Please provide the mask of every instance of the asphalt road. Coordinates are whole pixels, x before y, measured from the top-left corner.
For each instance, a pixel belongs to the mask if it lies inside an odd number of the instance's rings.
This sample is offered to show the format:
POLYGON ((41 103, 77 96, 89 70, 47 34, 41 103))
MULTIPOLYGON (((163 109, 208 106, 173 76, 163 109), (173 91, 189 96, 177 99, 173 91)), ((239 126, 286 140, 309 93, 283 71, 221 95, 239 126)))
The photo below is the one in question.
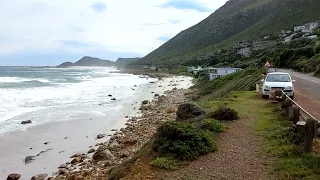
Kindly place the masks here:
POLYGON ((296 102, 309 113, 317 119, 320 120, 320 78, 312 77, 312 75, 295 72, 291 70, 283 69, 277 69, 277 72, 285 72, 290 74, 292 78, 293 79, 297 81, 295 83, 294 81, 295 94, 294 101, 296 102))
POLYGON ((310 75, 292 71, 293 70, 281 69, 277 69, 278 72, 285 72, 290 74, 292 78, 293 79, 297 81, 294 83, 294 87, 297 88, 302 89, 306 91, 311 95, 316 98, 320 99, 320 78, 317 78, 310 75))

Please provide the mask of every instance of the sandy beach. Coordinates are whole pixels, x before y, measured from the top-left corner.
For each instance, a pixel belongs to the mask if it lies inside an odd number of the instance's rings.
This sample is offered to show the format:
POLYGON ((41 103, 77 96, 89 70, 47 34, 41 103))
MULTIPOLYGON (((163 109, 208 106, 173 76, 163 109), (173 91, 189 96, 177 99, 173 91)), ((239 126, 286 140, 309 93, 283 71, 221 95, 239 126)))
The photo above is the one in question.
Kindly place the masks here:
MULTIPOLYGON (((186 89, 192 85, 191 78, 185 77, 173 77, 159 80, 136 89, 135 95, 122 101, 116 101, 112 102, 111 106, 116 106, 121 105, 118 111, 109 111, 106 116, 92 118, 78 119, 71 121, 58 122, 48 123, 29 128, 24 131, 17 131, 4 134, 0 136, 0 147, 1 151, 0 166, 0 179, 6 179, 8 174, 15 173, 22 174, 20 179, 25 180, 31 179, 32 176, 40 174, 46 174, 50 176, 54 175, 60 165, 71 161, 70 156, 78 153, 82 153, 86 154, 90 148, 98 149, 97 144, 107 144, 110 137, 114 134, 119 134, 119 132, 113 131, 114 129, 119 130, 124 127, 127 122, 132 120, 132 117, 138 118, 146 115, 144 111, 143 114, 139 109, 143 100, 148 100, 152 102, 156 94, 162 95, 166 92, 173 95, 169 90, 176 89, 186 89), (34 156, 33 160, 26 164, 24 159, 28 156, 34 156), (97 139, 98 134, 105 135, 105 138, 97 139)), ((141 137, 135 137, 139 139, 141 137)), ((143 140, 138 142, 144 142, 143 140)))

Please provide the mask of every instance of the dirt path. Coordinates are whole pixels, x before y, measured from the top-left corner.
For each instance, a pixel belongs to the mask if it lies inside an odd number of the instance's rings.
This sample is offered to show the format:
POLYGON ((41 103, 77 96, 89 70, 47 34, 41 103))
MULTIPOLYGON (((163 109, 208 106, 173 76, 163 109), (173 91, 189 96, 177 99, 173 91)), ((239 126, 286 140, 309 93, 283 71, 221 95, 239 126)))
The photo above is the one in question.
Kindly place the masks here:
POLYGON ((176 179, 189 180, 238 180, 242 179, 251 180, 266 180, 271 178, 267 176, 268 171, 267 167, 268 167, 266 156, 262 155, 259 146, 259 141, 253 133, 253 120, 247 119, 242 119, 232 123, 225 124, 229 128, 225 133, 221 134, 217 140, 218 151, 202 157, 190 163, 189 166, 173 172, 160 172, 156 177, 156 179, 167 180, 176 179))

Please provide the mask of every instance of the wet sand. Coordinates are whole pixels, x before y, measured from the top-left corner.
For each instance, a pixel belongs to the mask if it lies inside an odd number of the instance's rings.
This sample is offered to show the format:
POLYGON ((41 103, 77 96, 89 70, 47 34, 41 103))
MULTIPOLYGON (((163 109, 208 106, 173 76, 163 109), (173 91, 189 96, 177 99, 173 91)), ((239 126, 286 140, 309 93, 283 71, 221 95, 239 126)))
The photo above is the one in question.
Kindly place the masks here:
POLYGON ((125 125, 127 118, 124 117, 127 116, 132 117, 140 114, 138 110, 143 100, 147 99, 152 100, 155 94, 162 94, 164 91, 173 89, 175 87, 169 86, 171 80, 186 80, 177 84, 176 88, 188 88, 191 84, 191 78, 181 77, 176 77, 172 78, 167 78, 161 81, 141 87, 137 88, 135 95, 123 101, 117 101, 113 102, 115 106, 122 106, 118 111, 109 112, 107 116, 91 119, 76 119, 72 121, 58 122, 49 123, 30 128, 24 131, 11 132, 0 136, 0 147, 1 151, 0 166, 0 179, 5 179, 11 173, 18 173, 22 175, 21 179, 31 179, 32 176, 44 173, 51 175, 56 172, 59 165, 71 160, 69 157, 77 153, 85 153, 89 150, 89 146, 93 146, 100 142, 105 142, 108 138, 108 136, 97 141, 96 138, 97 134, 102 134, 111 135, 115 133, 110 130, 115 129, 119 129, 125 125), (34 158, 35 160, 28 164, 25 164, 24 159, 28 156, 35 156, 42 151, 47 151, 34 158), (44 142, 49 142, 49 144, 45 146, 44 142))

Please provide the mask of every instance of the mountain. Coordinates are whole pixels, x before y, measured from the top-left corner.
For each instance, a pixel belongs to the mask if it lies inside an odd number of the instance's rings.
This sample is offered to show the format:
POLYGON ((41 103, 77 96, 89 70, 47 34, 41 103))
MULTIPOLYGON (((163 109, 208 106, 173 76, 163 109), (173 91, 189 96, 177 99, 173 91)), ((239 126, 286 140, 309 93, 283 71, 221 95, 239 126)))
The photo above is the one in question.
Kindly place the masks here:
POLYGON ((107 67, 111 66, 110 67, 115 65, 115 62, 107 60, 103 60, 101 59, 88 56, 84 56, 78 61, 74 63, 70 62, 65 62, 61 64, 58 66, 57 67, 63 68, 67 67, 78 66, 94 66, 107 67))
POLYGON ((57 67, 61 68, 65 68, 75 66, 93 66, 108 67, 115 66, 119 68, 122 68, 128 65, 129 64, 134 62, 140 59, 141 58, 135 57, 137 58, 118 58, 116 62, 111 61, 107 60, 103 60, 101 59, 88 56, 85 56, 78 61, 74 63, 70 62, 65 62, 57 66, 57 67))
POLYGON ((183 31, 155 50, 143 58, 131 64, 134 65, 151 65, 173 66, 180 65, 186 62, 195 60, 199 56, 214 52, 221 48, 227 47, 239 41, 250 41, 258 39, 267 35, 278 35, 278 32, 283 29, 291 29, 295 26, 320 19, 320 12, 318 9, 320 6, 320 0, 229 0, 228 2, 205 19, 197 24, 183 31))

